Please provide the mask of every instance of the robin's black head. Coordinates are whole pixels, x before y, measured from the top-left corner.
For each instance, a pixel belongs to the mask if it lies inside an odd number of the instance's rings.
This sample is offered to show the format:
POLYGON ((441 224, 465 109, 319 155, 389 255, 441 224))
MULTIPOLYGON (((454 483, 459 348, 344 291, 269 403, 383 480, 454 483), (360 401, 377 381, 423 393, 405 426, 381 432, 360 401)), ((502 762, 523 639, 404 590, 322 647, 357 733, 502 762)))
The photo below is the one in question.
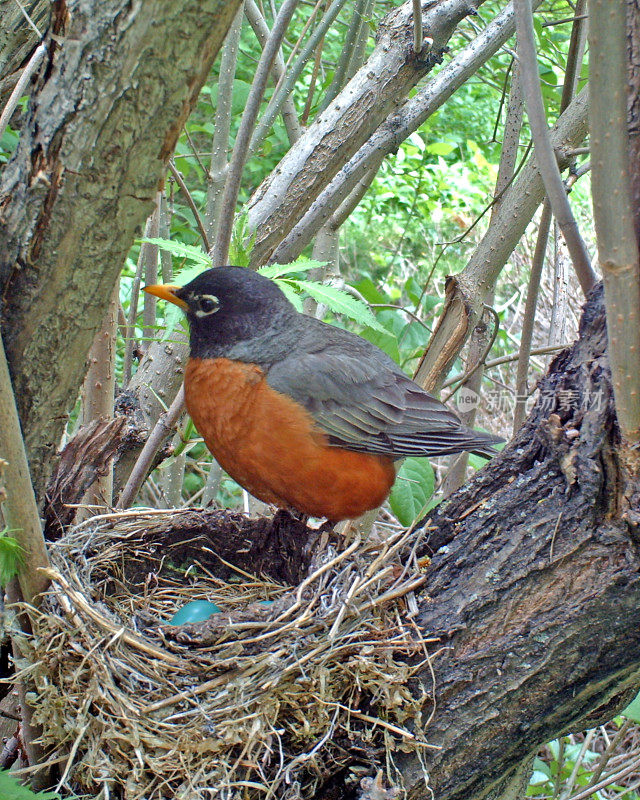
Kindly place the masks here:
POLYGON ((161 285, 144 287, 146 291, 181 307, 186 314, 190 324, 191 353, 193 357, 210 358, 225 357, 260 363, 264 360, 268 361, 275 342, 297 316, 296 310, 274 282, 248 268, 231 266, 207 269, 185 286, 161 285))

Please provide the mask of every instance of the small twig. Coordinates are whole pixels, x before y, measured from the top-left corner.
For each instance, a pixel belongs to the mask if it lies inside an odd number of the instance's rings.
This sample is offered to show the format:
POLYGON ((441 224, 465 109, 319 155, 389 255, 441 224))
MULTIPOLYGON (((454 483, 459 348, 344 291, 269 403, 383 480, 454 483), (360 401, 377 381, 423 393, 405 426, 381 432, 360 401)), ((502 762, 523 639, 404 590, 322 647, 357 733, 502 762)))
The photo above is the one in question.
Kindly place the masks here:
POLYGON ((561 800, 567 800, 567 798, 574 786, 578 773, 583 761, 588 748, 595 734, 595 729, 592 729, 586 734, 577 758, 576 759, 570 776, 565 786, 561 795, 561 800))
POLYGON ((416 54, 421 54, 423 47, 423 30, 422 13, 421 0, 412 0, 413 14, 413 49, 416 54))
MULTIPOLYGON (((485 362, 484 366, 485 370, 498 366, 516 361, 519 357, 518 353, 513 353, 508 355, 502 356, 485 362)), ((570 346, 568 342, 556 345, 532 349, 530 355, 545 355, 557 352, 570 346)), ((460 372, 453 376, 443 383, 442 388, 447 388, 460 380, 463 376, 465 372, 460 372)))
POLYGON ((589 783, 589 787, 593 787, 598 781, 605 767, 622 741, 632 723, 631 718, 626 718, 610 742, 608 742, 606 750, 601 755, 594 769, 589 783))
POLYGON ((210 248, 210 243, 201 218, 199 210, 186 184, 182 175, 176 167, 171 159, 169 162, 169 168, 184 195, 186 200, 194 215, 199 232, 206 250, 208 252, 210 248))
POLYGON ((13 113, 20 99, 24 92, 26 86, 47 50, 45 43, 41 43, 36 49, 24 69, 10 96, 4 109, 0 117, 0 139, 2 137, 13 113))
POLYGON ((16 4, 20 9, 27 22, 37 35, 40 40, 44 37, 29 14, 20 1, 21 0, 14 0, 16 4))
POLYGON ((611 773, 598 783, 586 789, 571 796, 568 800, 586 800, 591 797, 597 792, 613 783, 619 782, 622 778, 631 773, 640 769, 640 758, 633 761, 624 768, 616 772, 611 773))
POLYGON ((165 438, 171 434, 183 410, 184 402, 184 388, 182 385, 168 410, 161 415, 146 442, 135 464, 115 508, 122 509, 127 508, 134 500, 144 481, 150 469, 156 454, 165 438))
POLYGON ((516 381, 516 404, 514 412, 513 429, 514 434, 518 431, 525 419, 527 392, 527 380, 536 314, 537 301, 549 234, 552 215, 550 203, 545 200, 541 214, 535 249, 530 272, 521 334, 516 381))

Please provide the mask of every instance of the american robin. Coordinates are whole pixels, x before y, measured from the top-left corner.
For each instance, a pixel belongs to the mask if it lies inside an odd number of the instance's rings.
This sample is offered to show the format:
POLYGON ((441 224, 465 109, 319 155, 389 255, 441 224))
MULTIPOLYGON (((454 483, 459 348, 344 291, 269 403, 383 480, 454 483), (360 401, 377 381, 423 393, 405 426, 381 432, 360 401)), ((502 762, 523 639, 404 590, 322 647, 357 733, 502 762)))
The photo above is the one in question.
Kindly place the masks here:
POLYGON ((184 286, 158 285, 144 287, 147 292, 181 307, 189 319, 191 352, 184 378, 186 407, 195 425, 220 466, 250 493, 267 503, 334 521, 355 517, 382 504, 395 481, 394 461, 407 456, 438 456, 469 451, 489 457, 500 438, 464 427, 456 415, 407 377, 384 352, 361 337, 298 312, 274 282, 248 268, 229 266, 208 269, 184 286))

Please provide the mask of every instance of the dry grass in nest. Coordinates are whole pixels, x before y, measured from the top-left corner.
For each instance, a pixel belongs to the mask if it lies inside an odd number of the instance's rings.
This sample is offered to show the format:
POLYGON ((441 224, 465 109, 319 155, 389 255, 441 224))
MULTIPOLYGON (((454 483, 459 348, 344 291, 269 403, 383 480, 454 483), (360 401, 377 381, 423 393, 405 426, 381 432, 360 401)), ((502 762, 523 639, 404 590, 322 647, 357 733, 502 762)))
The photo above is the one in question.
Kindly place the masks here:
POLYGON ((215 577, 211 568, 215 555, 198 544, 187 559, 182 539, 179 563, 172 561, 173 536, 180 525, 180 513, 137 510, 87 519, 52 547, 52 588, 35 622, 33 639, 21 643, 37 690, 36 719, 43 725, 45 742, 61 765, 61 789, 126 800, 166 798, 311 798, 328 777, 348 764, 352 783, 384 764, 391 784, 400 785, 393 758, 400 749, 423 752, 433 689, 416 679, 429 659, 424 641, 411 617, 406 599, 425 580, 415 556, 417 535, 399 532, 384 542, 353 542, 340 552, 328 545, 314 560, 308 577, 294 589, 248 575, 226 582, 215 577), (185 603, 203 597, 223 609, 207 622, 178 627, 166 625, 173 613, 185 603))

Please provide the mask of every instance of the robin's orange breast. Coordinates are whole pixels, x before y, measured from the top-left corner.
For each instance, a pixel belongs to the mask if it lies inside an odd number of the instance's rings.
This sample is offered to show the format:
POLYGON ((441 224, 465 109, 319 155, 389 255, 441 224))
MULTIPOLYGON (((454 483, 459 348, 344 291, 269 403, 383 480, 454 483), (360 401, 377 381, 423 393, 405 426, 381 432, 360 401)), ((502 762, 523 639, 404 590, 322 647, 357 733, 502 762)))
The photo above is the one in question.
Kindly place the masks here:
POLYGON ((393 462, 389 457, 356 452, 328 445, 326 436, 317 428, 311 415, 291 398, 274 390, 267 384, 263 371, 257 366, 227 359, 206 359, 190 358, 185 373, 185 399, 188 412, 211 452, 224 470, 255 497, 283 508, 292 508, 312 516, 325 517, 333 521, 355 517, 381 504, 387 496, 395 478, 393 462))

